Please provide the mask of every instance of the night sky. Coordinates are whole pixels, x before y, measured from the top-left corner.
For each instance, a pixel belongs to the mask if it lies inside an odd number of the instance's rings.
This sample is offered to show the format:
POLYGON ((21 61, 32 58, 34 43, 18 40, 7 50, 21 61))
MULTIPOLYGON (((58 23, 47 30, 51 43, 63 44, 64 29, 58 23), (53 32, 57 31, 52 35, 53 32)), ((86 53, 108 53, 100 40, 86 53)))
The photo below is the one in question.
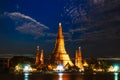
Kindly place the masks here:
POLYGON ((34 57, 35 56, 36 46, 39 45, 41 50, 42 48, 44 51, 46 59, 53 51, 55 45, 55 41, 59 22, 63 23, 62 24, 66 50, 72 58, 73 57, 75 56, 75 52, 78 47, 81 46, 82 55, 84 58, 91 57, 120 57, 120 0, 0 0, 0 57, 7 57, 20 55, 23 56, 30 56, 34 57))

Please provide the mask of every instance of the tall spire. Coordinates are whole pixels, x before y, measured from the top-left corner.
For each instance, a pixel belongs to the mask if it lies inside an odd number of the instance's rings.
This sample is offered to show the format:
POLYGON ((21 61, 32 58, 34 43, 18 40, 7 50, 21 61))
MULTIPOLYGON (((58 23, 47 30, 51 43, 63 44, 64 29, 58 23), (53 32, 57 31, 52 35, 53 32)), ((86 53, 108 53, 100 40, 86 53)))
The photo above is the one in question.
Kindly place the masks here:
POLYGON ((59 23, 58 34, 57 38, 64 38, 62 32, 62 25, 63 24, 59 23))
POLYGON ((73 64, 69 57, 69 56, 66 51, 65 49, 64 38, 62 31, 62 25, 63 24, 59 23, 58 33, 57 36, 54 50, 50 60, 52 64, 62 64, 64 66, 69 63, 72 67, 73 65, 73 64))
POLYGON ((63 24, 59 23, 58 33, 56 41, 55 48, 54 52, 57 53, 55 52, 59 53, 57 52, 62 53, 66 53, 64 42, 64 39, 62 31, 62 25, 63 24))

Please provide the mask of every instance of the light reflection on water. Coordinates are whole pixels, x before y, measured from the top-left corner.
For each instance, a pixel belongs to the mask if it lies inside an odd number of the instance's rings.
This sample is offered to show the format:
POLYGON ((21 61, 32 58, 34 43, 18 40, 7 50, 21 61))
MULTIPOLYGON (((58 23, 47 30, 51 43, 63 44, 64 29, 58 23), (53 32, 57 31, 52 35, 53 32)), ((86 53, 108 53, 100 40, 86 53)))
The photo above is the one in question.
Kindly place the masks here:
POLYGON ((29 80, 29 74, 30 73, 26 72, 24 74, 24 80, 29 80))
POLYGON ((24 74, 24 80, 49 80, 47 79, 52 80, 101 80, 103 78, 105 80, 119 80, 119 73, 115 73, 105 74, 91 75, 82 75, 78 73, 74 74, 75 73, 55 73, 51 74, 53 73, 49 74, 37 73, 38 74, 32 73, 33 74, 26 72, 24 74), (113 76, 110 76, 111 75, 113 76))
POLYGON ((118 73, 115 72, 114 75, 114 80, 118 80, 118 73))
POLYGON ((59 73, 58 76, 59 74, 59 80, 62 80, 62 77, 63 73, 59 73))
POLYGON ((72 80, 70 78, 71 74, 67 73, 58 73, 58 79, 54 79, 57 80, 72 80))

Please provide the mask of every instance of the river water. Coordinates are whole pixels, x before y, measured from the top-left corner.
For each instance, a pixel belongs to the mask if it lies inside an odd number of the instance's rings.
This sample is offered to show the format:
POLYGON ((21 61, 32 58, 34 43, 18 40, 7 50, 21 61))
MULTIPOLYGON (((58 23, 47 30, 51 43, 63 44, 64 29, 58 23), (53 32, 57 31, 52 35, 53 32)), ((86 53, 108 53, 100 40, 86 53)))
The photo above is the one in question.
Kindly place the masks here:
POLYGON ((74 73, 30 73, 26 72, 26 73, 19 74, 7 73, 0 73, 0 80, 120 80, 119 77, 120 79, 119 73, 102 73, 92 74, 88 74, 74 73))

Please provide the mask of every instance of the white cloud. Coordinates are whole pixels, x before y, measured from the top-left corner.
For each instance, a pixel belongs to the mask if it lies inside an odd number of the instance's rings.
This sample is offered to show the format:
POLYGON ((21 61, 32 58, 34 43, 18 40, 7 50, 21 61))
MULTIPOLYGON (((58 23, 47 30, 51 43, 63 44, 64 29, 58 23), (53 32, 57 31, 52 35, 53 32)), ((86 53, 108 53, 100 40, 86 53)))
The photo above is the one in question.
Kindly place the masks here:
POLYGON ((4 15, 9 17, 14 21, 16 22, 16 27, 17 25, 16 30, 17 30, 21 32, 22 33, 28 34, 32 35, 37 38, 45 35, 46 34, 45 31, 46 30, 50 29, 49 28, 41 23, 30 17, 25 15, 18 12, 13 12, 11 13, 5 12, 4 15))
POLYGON ((47 33, 47 36, 52 37, 56 37, 58 35, 55 33, 47 33))
POLYGON ((74 34, 74 32, 78 32, 88 30, 85 28, 78 28, 74 29, 70 29, 69 32, 72 32, 70 33, 74 34))

